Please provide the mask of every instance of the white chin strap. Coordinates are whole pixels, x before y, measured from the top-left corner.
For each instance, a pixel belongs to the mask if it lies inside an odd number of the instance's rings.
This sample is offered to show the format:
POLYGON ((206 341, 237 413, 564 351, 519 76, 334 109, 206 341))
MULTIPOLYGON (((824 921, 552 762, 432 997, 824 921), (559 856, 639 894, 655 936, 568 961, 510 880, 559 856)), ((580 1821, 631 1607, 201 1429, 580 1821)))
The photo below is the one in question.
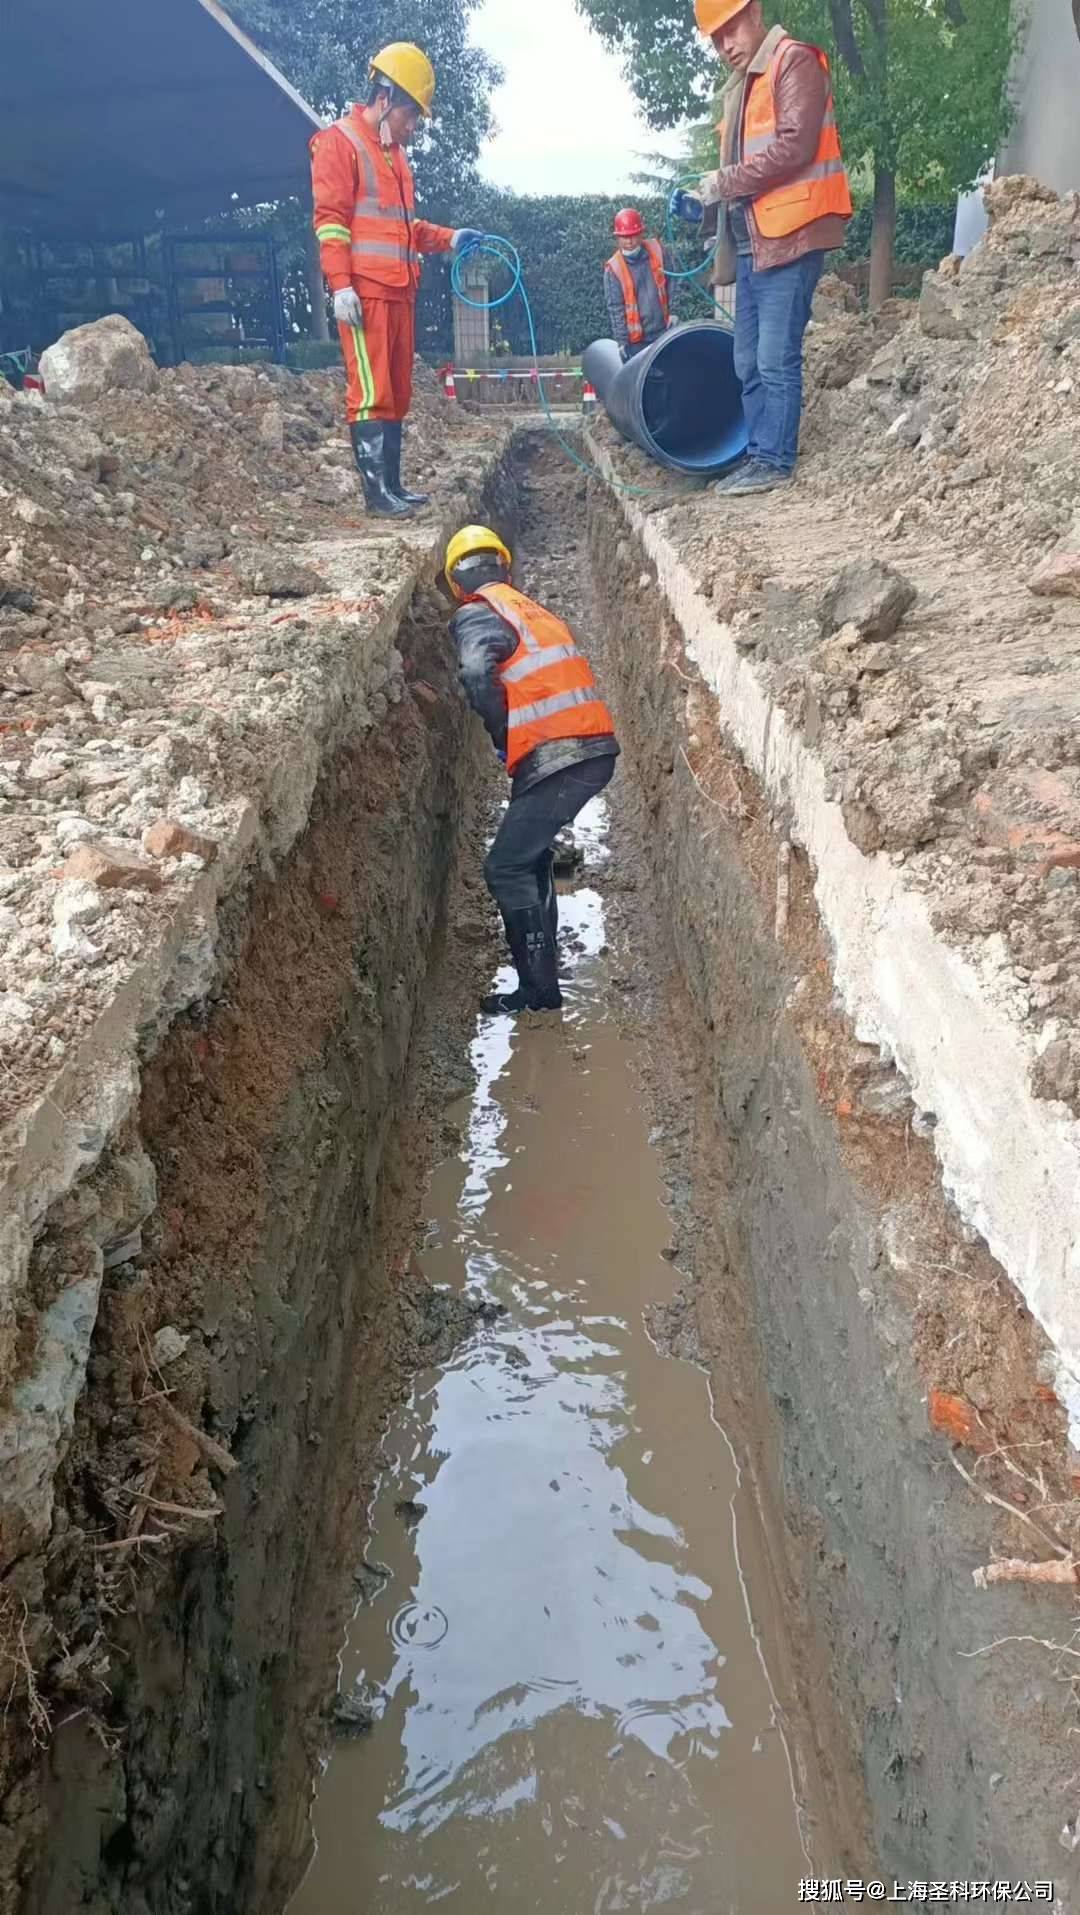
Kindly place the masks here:
MULTIPOLYGON (((381 145, 385 148, 391 146, 393 142, 387 123, 389 114, 392 110, 393 96, 392 90, 387 86, 389 102, 380 114, 378 131, 381 145)), ((377 75, 376 78, 382 77, 377 75)))

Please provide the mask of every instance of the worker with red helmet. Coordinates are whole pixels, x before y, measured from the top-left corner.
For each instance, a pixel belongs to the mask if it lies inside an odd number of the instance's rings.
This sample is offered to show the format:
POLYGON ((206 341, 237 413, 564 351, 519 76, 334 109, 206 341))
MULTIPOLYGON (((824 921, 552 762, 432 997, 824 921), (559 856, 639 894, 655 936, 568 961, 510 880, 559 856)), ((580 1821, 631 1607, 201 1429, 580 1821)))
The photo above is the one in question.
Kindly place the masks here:
POLYGON ((618 213, 613 224, 617 249, 604 267, 604 287, 612 335, 619 347, 624 361, 654 341, 673 323, 668 276, 673 266, 669 252, 658 240, 648 237, 642 214, 629 206, 618 213))
POLYGON ((736 286, 735 367, 741 381, 749 441, 746 459, 718 484, 726 496, 767 492, 789 481, 796 463, 802 401, 802 349, 813 297, 827 250, 842 247, 853 206, 838 134, 828 58, 820 48, 794 40, 781 26, 767 29, 761 0, 694 0, 698 27, 730 69, 731 76, 721 98, 720 169, 703 178, 689 208, 719 207, 720 218, 714 283, 736 286))

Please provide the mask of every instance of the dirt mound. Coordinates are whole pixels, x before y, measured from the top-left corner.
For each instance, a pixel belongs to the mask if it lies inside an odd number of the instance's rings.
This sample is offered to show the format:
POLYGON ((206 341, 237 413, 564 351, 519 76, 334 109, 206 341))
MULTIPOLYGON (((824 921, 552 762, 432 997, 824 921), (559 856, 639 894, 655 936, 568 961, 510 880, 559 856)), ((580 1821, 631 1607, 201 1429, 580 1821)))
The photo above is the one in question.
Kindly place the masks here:
POLYGON ((1038 182, 1021 176, 1000 180, 986 194, 990 223, 985 238, 964 260, 952 256, 925 279, 919 303, 903 317, 903 302, 894 302, 870 320, 837 311, 814 328, 807 345, 811 399, 807 425, 808 478, 827 495, 843 499, 892 532, 932 522, 935 532, 1010 555, 1018 569, 1033 568, 1071 529, 1080 495, 1080 195, 1059 198, 1038 182))
MULTIPOLYGON (((288 543, 320 531, 341 512, 363 513, 343 419, 343 375, 336 371, 295 375, 278 368, 184 366, 161 374, 155 391, 113 389, 78 406, 19 396, 0 407, 0 652, 36 641, 68 642, 113 624, 119 598, 136 591, 151 604, 243 543, 288 543)), ((452 451, 464 424, 426 367, 418 369, 416 401, 407 439, 409 475, 437 487, 454 479, 452 451)))

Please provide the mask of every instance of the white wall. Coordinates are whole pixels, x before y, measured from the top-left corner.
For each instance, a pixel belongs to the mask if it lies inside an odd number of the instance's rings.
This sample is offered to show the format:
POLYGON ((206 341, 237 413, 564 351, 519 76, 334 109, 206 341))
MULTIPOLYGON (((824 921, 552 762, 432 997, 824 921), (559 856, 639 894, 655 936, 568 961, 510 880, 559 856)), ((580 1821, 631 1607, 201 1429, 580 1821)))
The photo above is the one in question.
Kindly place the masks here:
POLYGON ((1026 47, 1017 70, 1019 112, 1011 137, 1001 156, 998 173, 1031 173, 1060 192, 1080 189, 1080 42, 1073 0, 1027 0, 1030 23, 1026 47))

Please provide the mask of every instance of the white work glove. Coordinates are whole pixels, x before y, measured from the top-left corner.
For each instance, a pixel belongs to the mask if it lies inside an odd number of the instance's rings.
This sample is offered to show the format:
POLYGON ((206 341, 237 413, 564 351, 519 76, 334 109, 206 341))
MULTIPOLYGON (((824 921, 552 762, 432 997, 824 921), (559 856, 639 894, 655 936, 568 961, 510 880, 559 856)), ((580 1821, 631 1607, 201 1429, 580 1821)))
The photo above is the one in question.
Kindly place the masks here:
POLYGON ((352 287, 347 287, 335 292, 333 301, 335 318, 341 324, 357 327, 363 325, 363 310, 359 296, 352 287))
POLYGON ((719 189, 719 172, 713 172, 702 176, 699 182, 697 195, 700 199, 704 207, 712 206, 721 200, 722 196, 719 189))
POLYGON ((484 235, 477 229, 466 228, 457 230, 453 233, 452 244, 452 252, 456 255, 471 244, 480 241, 484 235))

